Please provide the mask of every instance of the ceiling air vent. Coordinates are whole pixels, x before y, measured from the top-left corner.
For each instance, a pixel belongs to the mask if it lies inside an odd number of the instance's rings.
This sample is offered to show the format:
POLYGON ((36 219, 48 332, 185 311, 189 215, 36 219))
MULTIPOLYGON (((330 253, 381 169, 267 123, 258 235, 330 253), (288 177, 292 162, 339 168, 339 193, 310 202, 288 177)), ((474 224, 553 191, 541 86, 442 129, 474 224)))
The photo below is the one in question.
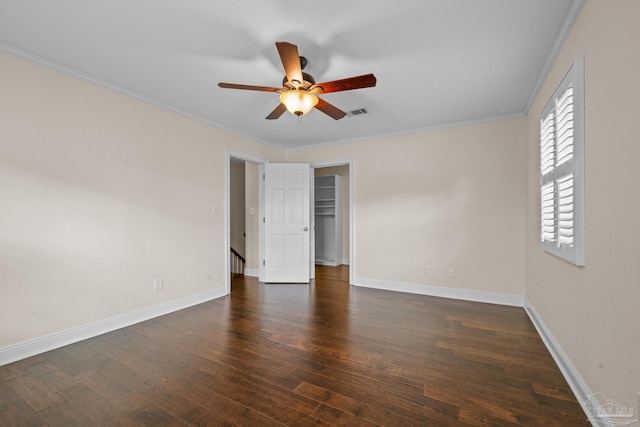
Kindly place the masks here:
POLYGON ((352 110, 348 112, 347 111, 347 116, 350 117, 352 117, 366 114, 369 112, 365 109, 367 108, 360 108, 358 109, 352 110))

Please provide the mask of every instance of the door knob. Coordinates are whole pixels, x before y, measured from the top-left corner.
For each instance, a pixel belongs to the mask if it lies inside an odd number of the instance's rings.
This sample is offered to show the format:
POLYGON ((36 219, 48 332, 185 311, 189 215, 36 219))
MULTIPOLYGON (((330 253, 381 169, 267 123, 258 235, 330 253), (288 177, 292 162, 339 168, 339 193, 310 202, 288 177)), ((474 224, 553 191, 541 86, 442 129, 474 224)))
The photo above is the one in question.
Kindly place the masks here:
POLYGON ((304 227, 303 231, 308 231, 309 230, 308 227, 304 227))

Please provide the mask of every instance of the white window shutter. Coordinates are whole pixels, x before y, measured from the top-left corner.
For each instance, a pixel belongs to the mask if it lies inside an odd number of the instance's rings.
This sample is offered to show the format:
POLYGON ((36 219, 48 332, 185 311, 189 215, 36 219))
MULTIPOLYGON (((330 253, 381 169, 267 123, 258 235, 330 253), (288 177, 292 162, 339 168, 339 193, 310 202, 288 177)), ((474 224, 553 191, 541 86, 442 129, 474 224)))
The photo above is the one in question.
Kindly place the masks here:
POLYGON ((540 122, 540 178, 541 192, 540 219, 541 229, 540 233, 542 249, 580 266, 584 266, 584 65, 583 58, 577 58, 573 65, 543 110, 540 122))
POLYGON ((541 120, 541 174, 544 175, 552 171, 555 166, 555 119, 554 110, 551 110, 547 116, 541 120))
POLYGON ((568 175, 558 180, 557 183, 558 192, 557 199, 558 203, 557 226, 557 242, 558 246, 564 245, 567 246, 572 246, 574 243, 574 223, 573 219, 574 209, 574 182, 573 175, 568 175))
POLYGON ((556 167, 573 159, 574 140, 573 136, 574 130, 573 99, 573 89, 570 85, 556 102, 556 148, 557 152, 556 161, 556 167))
POLYGON ((556 240, 555 226, 556 222, 555 195, 555 189, 554 182, 550 182, 542 186, 541 193, 541 237, 542 241, 548 241, 552 242, 556 240))

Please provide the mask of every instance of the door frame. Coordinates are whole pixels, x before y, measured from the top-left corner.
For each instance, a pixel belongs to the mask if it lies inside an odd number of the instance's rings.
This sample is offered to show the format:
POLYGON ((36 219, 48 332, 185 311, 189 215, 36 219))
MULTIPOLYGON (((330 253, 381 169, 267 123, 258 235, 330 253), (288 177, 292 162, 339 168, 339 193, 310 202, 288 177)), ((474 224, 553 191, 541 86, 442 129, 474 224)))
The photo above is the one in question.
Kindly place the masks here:
POLYGON ((231 159, 233 158, 261 165, 268 162, 268 160, 232 149, 227 147, 225 150, 225 226, 224 243, 225 247, 224 251, 225 257, 225 293, 229 294, 231 291, 230 247, 230 235, 231 231, 230 222, 230 184, 231 178, 230 167, 231 159))
MULTIPOLYGON (((339 166, 348 166, 349 170, 349 220, 349 284, 353 284, 356 270, 355 253, 355 226, 354 181, 354 176, 355 162, 353 158, 344 158, 340 159, 328 160, 310 163, 313 172, 313 176, 315 180, 315 169, 318 168, 334 167, 339 166)), ((315 266, 315 254, 311 260, 313 266, 315 266)), ((312 212, 315 212, 314 205, 314 200, 312 200, 312 212)), ((314 231, 313 235, 315 240, 315 228, 311 230, 314 231)))

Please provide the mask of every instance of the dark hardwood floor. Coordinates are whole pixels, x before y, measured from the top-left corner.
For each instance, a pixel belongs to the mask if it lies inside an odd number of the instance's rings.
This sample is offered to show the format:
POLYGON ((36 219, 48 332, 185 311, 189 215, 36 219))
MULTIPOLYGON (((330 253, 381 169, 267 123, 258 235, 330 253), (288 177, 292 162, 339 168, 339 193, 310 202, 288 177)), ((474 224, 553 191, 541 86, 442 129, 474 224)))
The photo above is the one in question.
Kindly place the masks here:
POLYGON ((279 426, 335 425, 394 426, 502 425, 559 426, 589 425, 587 419, 523 309, 354 287, 348 286, 348 268, 319 267, 314 285, 264 285, 253 278, 235 277, 229 296, 1 367, 0 372, 0 426, 116 426, 120 425, 279 426))

